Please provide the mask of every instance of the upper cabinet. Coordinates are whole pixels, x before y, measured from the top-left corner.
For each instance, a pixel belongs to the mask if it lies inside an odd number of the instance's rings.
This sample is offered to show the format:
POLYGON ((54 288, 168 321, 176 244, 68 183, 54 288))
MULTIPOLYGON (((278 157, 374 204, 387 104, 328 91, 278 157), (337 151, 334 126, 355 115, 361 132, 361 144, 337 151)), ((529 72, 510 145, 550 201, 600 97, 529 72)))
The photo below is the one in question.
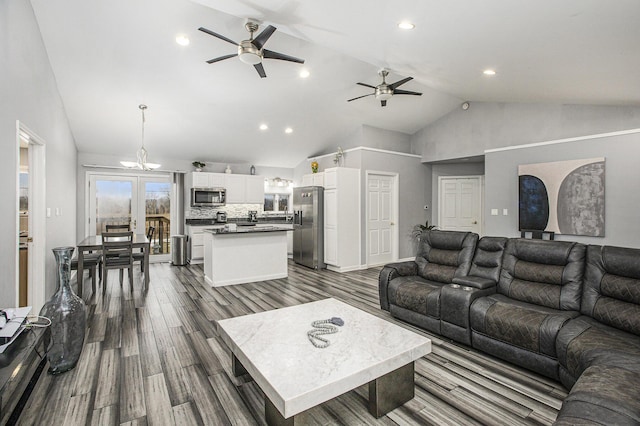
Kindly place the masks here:
POLYGON ((226 188, 226 204, 264 204, 264 178, 260 176, 218 173, 196 172, 188 173, 187 184, 189 188, 199 187, 210 188, 226 188))
POLYGON ((321 172, 317 173, 307 174, 303 175, 301 186, 324 186, 324 172, 321 172))
POLYGON ((188 174, 188 184, 189 188, 225 188, 225 174, 217 173, 197 172, 193 172, 188 174))

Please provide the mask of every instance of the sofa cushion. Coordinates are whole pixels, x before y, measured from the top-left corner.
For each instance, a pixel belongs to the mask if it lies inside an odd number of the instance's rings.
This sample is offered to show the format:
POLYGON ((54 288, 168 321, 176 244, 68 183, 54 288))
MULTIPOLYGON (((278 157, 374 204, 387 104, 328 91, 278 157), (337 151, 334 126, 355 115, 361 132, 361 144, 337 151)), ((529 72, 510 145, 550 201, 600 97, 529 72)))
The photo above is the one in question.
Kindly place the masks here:
POLYGON ((478 299, 472 304, 470 318, 472 330, 492 338, 532 352, 543 354, 556 358, 556 338, 559 331, 566 322, 577 316, 577 312, 556 310, 541 306, 511 299, 503 295, 495 294, 478 299))
POLYGON ((430 281, 418 276, 410 277, 399 277, 393 280, 389 286, 389 303, 403 308, 413 312, 431 316, 435 318, 440 318, 440 293, 442 288, 442 284, 430 281))
POLYGON ((499 280, 503 254, 508 239, 503 237, 482 237, 478 242, 469 273, 470 276, 479 277, 491 280, 497 284, 499 280))
POLYGON ((576 379, 590 366, 596 363, 615 363, 619 365, 624 365, 636 362, 640 370, 640 338, 632 334, 604 325, 587 316, 580 316, 564 326, 558 335, 556 346, 560 365, 566 368, 571 376, 576 379))
POLYGON ((558 424, 597 424, 636 425, 640 423, 640 371, 609 364, 596 364, 585 370, 580 377, 565 400, 558 416, 558 424))
POLYGON ((640 261, 640 249, 635 249, 607 246, 600 246, 592 245, 587 248, 583 302, 581 308, 582 313, 612 327, 640 336, 640 261))
POLYGON ((430 230, 422 233, 418 252, 415 261, 417 265, 417 274, 427 280, 447 284, 451 283, 454 277, 467 275, 469 271, 479 235, 467 232, 430 230))
POLYGON ((502 269, 498 285, 497 292, 516 300, 559 310, 579 310, 582 287, 585 252, 585 245, 573 242, 535 240, 525 239, 510 239, 507 243, 504 254, 502 269))

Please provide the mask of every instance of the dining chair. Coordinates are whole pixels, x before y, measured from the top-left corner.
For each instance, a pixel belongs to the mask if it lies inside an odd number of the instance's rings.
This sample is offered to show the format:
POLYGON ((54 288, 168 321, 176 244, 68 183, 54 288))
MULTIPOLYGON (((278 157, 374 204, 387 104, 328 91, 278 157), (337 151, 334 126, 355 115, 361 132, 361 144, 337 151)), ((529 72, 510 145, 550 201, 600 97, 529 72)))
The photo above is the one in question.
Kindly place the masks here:
MULTIPOLYGON (((134 252, 133 255, 133 261, 135 262, 139 261, 141 266, 141 272, 144 272, 144 254, 145 248, 141 248, 139 252, 134 252)), ((147 233, 147 240, 149 241, 149 245, 148 250, 151 250, 152 245, 151 243, 153 239, 155 231, 155 227, 151 226, 149 226, 147 233)))
POLYGON ((123 285, 123 275, 124 269, 128 269, 129 281, 133 287, 133 232, 129 231, 127 232, 110 232, 102 234, 103 279, 103 291, 106 291, 107 277, 107 273, 109 269, 120 269, 120 284, 123 285))
MULTIPOLYGON (((89 274, 92 280, 92 288, 95 295, 96 289, 96 276, 98 272, 98 267, 101 266, 102 257, 102 253, 88 253, 83 255, 83 271, 88 268, 89 274)), ((71 260, 71 270, 78 270, 78 261, 77 256, 71 260)), ((83 294, 83 289, 78 289, 78 295, 83 294)), ((102 280, 102 272, 100 269, 99 275, 102 280)))
POLYGON ((106 224, 105 229, 106 227, 106 232, 125 232, 130 230, 130 224, 128 223, 126 224, 106 224))

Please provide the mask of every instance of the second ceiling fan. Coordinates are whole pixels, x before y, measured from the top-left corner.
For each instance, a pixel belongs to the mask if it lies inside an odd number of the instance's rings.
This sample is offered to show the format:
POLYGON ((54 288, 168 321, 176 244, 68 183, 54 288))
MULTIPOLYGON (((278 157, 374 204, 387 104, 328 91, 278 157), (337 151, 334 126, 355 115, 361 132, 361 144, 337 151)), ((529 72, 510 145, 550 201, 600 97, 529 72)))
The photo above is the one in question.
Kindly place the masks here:
POLYGON ((266 74, 262 62, 263 59, 272 59, 283 60, 303 64, 305 60, 265 49, 264 46, 267 41, 276 30, 276 27, 270 25, 261 32, 255 39, 252 34, 257 31, 259 27, 257 23, 249 21, 244 25, 251 37, 238 43, 224 36, 202 27, 199 30, 236 46, 237 46, 237 53, 222 56, 206 61, 210 64, 234 57, 238 56, 242 62, 253 65, 261 78, 265 78, 266 74))
POLYGON ((411 76, 390 84, 386 83, 386 78, 390 72, 384 69, 379 72, 379 74, 382 78, 382 83, 377 86, 374 86, 360 82, 356 84, 376 90, 372 93, 347 100, 349 102, 369 96, 374 95, 378 101, 380 100, 382 108, 386 106, 388 100, 394 95, 412 95, 421 96, 422 93, 397 89, 400 86, 413 79, 411 76))

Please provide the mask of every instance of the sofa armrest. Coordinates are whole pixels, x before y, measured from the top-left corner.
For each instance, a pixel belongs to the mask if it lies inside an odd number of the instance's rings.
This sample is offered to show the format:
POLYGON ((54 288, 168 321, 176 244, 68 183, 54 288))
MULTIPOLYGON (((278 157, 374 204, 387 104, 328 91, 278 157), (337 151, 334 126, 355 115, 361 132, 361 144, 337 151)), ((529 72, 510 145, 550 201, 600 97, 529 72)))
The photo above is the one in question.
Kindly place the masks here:
POLYGON ((417 275, 418 271, 418 264, 414 261, 407 261, 401 262, 386 264, 384 268, 391 268, 396 270, 397 276, 410 276, 417 275))
POLYGON ((388 290, 389 283, 396 277, 405 276, 417 275, 418 269, 418 265, 413 261, 407 261, 405 262, 392 263, 384 266, 379 275, 379 300, 381 309, 389 311, 388 290))
POLYGON ((477 289, 485 289, 497 286, 497 284, 494 280, 486 278, 475 276, 465 276, 453 278, 452 282, 459 285, 476 288, 477 289))

